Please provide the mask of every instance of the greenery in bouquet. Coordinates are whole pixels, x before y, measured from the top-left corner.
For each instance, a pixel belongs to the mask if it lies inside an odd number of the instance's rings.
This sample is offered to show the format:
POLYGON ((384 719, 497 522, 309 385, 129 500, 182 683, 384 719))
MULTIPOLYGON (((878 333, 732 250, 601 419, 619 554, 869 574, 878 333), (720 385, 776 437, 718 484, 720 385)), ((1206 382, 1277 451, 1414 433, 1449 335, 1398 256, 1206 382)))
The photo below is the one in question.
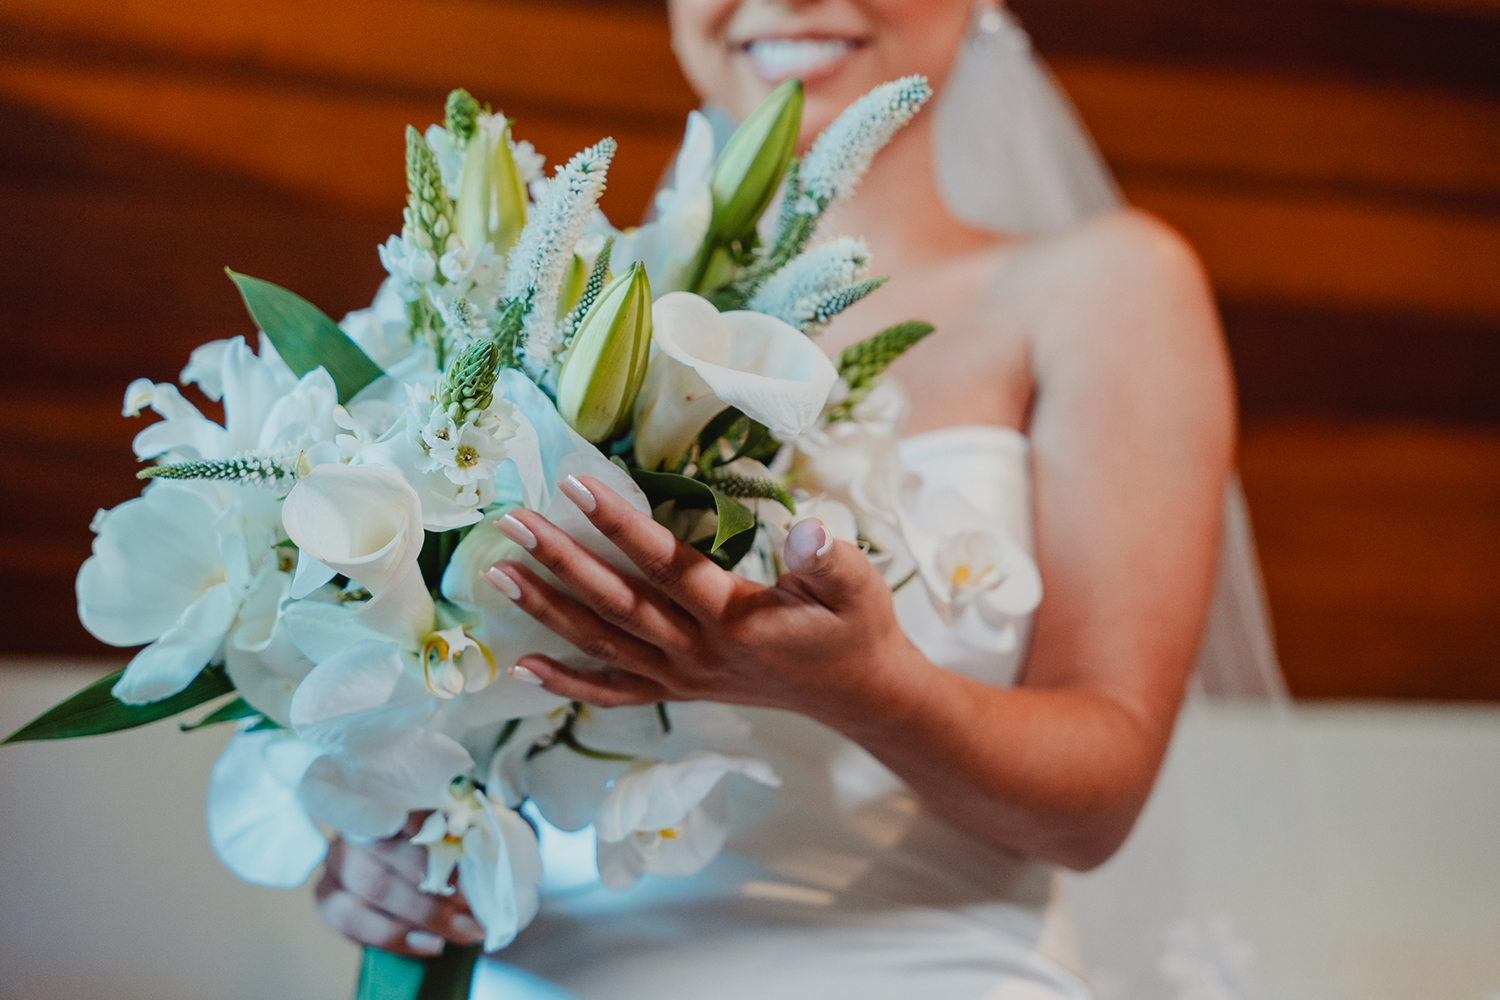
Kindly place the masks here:
MULTIPOLYGON (((932 330, 919 321, 888 328, 830 360, 811 338, 836 315, 880 286, 860 239, 813 240, 824 211, 853 188, 876 152, 929 97, 927 81, 913 76, 881 86, 850 107, 799 161, 792 156, 803 100, 796 80, 779 86, 715 157, 709 123, 695 111, 652 222, 619 232, 597 210, 616 143, 604 138, 545 177, 536 151, 512 137, 510 121, 455 90, 442 125, 406 132, 407 201, 401 230, 378 249, 388 275, 372 305, 335 322, 295 293, 230 271, 261 337, 210 342, 193 351, 181 379, 224 407, 223 424, 208 419, 171 384, 139 379, 126 390, 125 412, 159 414, 133 441, 149 483, 140 497, 96 516, 94 553, 77 576, 80 619, 102 641, 141 648, 126 667, 35 720, 7 741, 68 738, 129 728, 218 701, 186 730, 232 721, 236 730, 212 771, 206 806, 209 840, 224 865, 250 883, 294 888, 323 861, 329 830, 356 840, 395 835, 413 811, 430 813, 414 841, 428 847, 427 892, 463 895, 496 950, 535 915, 543 873, 533 815, 567 831, 594 825, 604 884, 624 888, 644 874, 686 875, 706 865, 725 841, 723 779, 731 775, 775 786, 773 770, 750 754, 746 725, 725 707, 695 703, 604 710, 566 701, 505 673, 520 656, 538 651, 584 669, 598 664, 524 614, 483 578, 498 559, 529 560, 492 522, 518 505, 536 510, 621 571, 635 571, 556 488, 568 476, 593 475, 725 567, 762 582, 775 581, 784 534, 796 519, 817 513, 836 536, 861 543, 894 587, 919 576, 946 617, 976 616, 1000 630, 1030 600, 1025 573, 998 573, 1016 554, 977 527, 930 539, 908 501, 914 487, 895 459, 902 402, 879 378, 889 362, 932 330)), ((422 983, 421 967, 370 952, 361 989, 370 992, 422 983)), ((475 951, 453 949, 425 975, 463 995, 475 951)))

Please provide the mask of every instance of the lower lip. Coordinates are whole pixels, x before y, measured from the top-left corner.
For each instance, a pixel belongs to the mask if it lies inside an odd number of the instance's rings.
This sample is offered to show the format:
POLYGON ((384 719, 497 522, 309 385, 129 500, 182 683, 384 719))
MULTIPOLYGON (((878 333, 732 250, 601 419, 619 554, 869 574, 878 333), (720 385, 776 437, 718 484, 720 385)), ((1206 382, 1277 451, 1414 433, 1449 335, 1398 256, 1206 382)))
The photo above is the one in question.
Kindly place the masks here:
POLYGON ((768 83, 777 84, 789 79, 798 78, 805 84, 810 84, 834 75, 842 68, 864 47, 858 42, 846 46, 841 54, 825 60, 799 67, 767 67, 754 58, 747 47, 739 49, 742 56, 747 59, 758 75, 768 83))

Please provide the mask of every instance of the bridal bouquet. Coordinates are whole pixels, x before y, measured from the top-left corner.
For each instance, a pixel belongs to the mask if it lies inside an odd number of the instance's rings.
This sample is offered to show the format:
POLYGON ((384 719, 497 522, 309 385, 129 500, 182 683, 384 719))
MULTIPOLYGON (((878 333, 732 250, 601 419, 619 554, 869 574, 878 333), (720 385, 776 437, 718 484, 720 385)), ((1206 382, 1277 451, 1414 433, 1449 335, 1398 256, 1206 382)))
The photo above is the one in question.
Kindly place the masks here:
MULTIPOLYGON (((683 875, 702 869, 725 842, 724 778, 778 784, 770 766, 746 753, 745 724, 725 707, 697 703, 603 710, 565 701, 504 671, 532 651, 587 669, 588 657, 532 620, 480 577, 497 559, 529 559, 491 523, 518 505, 539 511, 622 572, 634 569, 555 489, 569 475, 595 475, 724 566, 765 582, 776 579, 784 534, 796 519, 816 513, 835 535, 861 544, 894 585, 918 576, 946 617, 1004 628, 1035 599, 1024 556, 974 518, 939 539, 925 532, 918 488, 894 459, 900 400, 877 383, 884 368, 932 327, 901 323, 829 359, 809 336, 880 285, 859 239, 811 240, 822 213, 856 184, 875 153, 928 98, 927 81, 914 76, 878 87, 843 114, 798 162, 792 155, 801 117, 801 84, 781 85, 715 156, 707 119, 692 113, 672 180, 645 226, 617 232, 596 208, 616 144, 605 138, 545 177, 540 156, 462 90, 449 96, 445 124, 405 136, 409 194, 401 230, 378 249, 389 275, 371 306, 335 322, 291 291, 230 271, 261 337, 255 348, 241 337, 196 348, 180 377, 223 408, 223 423, 209 419, 171 384, 137 380, 126 390, 125 414, 159 414, 133 441, 148 484, 141 496, 95 516, 93 552, 76 579, 80 618, 93 635, 118 646, 145 645, 125 667, 36 719, 6 742, 114 732, 208 705, 184 730, 231 722, 236 729, 212 771, 205 808, 210 845, 233 874, 260 886, 298 887, 324 859, 329 830, 356 842, 395 835, 414 811, 428 814, 413 841, 428 848, 427 892, 464 895, 493 950, 507 944, 537 911, 542 867, 532 813, 567 831, 593 825, 604 884, 624 888, 644 873, 683 875)), ((369 950, 360 995, 433 995, 439 980, 464 996, 477 949, 452 948, 426 965, 369 950)))

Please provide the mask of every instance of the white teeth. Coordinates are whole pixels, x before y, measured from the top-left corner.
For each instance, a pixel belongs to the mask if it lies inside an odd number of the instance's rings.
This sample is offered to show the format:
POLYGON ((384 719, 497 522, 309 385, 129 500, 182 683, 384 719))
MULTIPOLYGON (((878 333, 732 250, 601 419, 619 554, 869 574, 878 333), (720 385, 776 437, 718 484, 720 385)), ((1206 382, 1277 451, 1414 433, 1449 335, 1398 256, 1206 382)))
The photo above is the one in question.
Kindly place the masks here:
POLYGON ((754 40, 748 47, 748 54, 764 75, 777 77, 802 73, 827 65, 848 53, 855 46, 852 41, 845 39, 823 40, 801 40, 780 39, 776 40, 754 40))

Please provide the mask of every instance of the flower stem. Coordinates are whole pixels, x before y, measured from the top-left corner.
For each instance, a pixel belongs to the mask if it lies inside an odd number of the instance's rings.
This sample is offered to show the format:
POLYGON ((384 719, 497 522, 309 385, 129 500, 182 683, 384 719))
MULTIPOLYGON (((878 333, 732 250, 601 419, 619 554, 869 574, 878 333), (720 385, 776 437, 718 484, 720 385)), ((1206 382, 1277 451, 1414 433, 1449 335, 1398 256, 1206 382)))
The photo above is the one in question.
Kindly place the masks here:
POLYGON ((482 952, 481 946, 462 946, 449 943, 442 954, 430 959, 422 960, 397 955, 370 947, 364 949, 355 1000, 467 1000, 470 993, 474 968, 482 952))

